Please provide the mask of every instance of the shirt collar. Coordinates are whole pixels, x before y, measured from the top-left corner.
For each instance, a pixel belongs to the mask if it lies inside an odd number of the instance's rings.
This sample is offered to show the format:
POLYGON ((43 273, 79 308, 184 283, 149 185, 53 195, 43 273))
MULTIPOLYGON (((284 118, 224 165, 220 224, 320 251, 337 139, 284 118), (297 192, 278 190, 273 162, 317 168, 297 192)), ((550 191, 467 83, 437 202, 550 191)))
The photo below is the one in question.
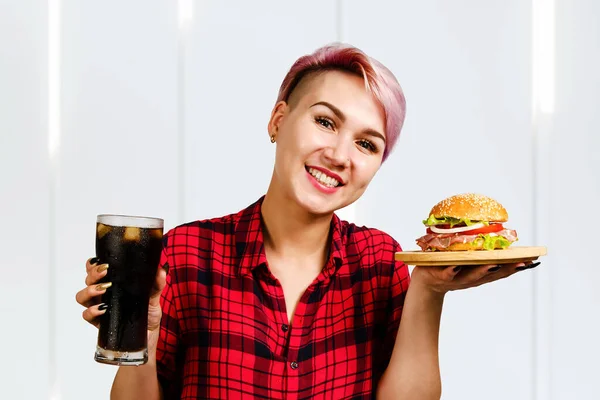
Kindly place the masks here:
MULTIPOLYGON (((261 214, 261 206, 265 196, 238 213, 238 217, 235 226, 235 244, 236 252, 239 262, 239 273, 241 276, 251 274, 253 269, 263 265, 267 265, 266 253, 264 248, 263 225, 261 214)), ((345 247, 343 242, 342 223, 338 216, 334 214, 331 223, 331 234, 330 253, 324 269, 325 276, 330 276, 342 265, 345 260, 345 247)))
POLYGON ((253 269, 267 263, 264 247, 264 243, 262 226, 261 207, 264 197, 263 195, 260 199, 245 209, 239 212, 235 229, 235 243, 236 251, 239 261, 239 271, 240 275, 250 274, 253 269))

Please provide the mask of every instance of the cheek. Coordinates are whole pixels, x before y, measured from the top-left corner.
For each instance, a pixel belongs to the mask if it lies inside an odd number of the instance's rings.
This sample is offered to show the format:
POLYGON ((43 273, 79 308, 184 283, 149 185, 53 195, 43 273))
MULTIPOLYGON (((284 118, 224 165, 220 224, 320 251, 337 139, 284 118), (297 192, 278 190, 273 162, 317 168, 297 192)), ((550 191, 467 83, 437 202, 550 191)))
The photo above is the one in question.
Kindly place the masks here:
POLYGON ((319 128, 309 121, 306 122, 298 123, 284 132, 285 136, 285 140, 284 143, 287 151, 292 152, 296 155, 305 155, 328 145, 328 139, 330 135, 320 130, 319 128))
POLYGON ((357 183, 359 187, 367 186, 371 182, 378 170, 380 163, 379 161, 371 160, 362 160, 364 161, 355 164, 355 175, 357 183))

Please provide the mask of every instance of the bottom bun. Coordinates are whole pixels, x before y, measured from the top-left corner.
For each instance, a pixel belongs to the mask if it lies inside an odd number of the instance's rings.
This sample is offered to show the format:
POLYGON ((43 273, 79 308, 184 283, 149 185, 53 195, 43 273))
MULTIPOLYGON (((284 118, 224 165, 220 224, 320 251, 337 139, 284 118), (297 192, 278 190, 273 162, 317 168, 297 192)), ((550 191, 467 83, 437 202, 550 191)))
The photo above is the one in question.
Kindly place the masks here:
MULTIPOLYGON (((437 250, 440 251, 458 251, 481 250, 488 250, 483 248, 483 240, 476 240, 478 241, 467 243, 455 243, 451 245, 445 249, 441 250, 437 250)), ((495 249, 502 249, 502 247, 497 244, 496 245, 495 249)))

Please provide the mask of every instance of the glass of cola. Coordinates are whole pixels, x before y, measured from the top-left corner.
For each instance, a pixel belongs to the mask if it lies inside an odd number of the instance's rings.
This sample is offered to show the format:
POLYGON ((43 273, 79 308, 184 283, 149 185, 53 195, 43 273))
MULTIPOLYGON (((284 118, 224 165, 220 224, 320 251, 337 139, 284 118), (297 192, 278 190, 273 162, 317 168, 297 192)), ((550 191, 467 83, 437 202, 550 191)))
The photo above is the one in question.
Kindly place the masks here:
POLYGON ((108 307, 105 313, 100 316, 98 338, 95 358, 97 362, 114 365, 140 365, 148 361, 147 342, 148 312, 149 299, 154 284, 162 250, 162 241, 164 220, 157 218, 102 214, 97 216, 96 233, 96 256, 99 260, 97 264, 106 263, 110 266, 100 282, 111 282, 112 284, 102 296, 101 302, 106 303, 108 307))

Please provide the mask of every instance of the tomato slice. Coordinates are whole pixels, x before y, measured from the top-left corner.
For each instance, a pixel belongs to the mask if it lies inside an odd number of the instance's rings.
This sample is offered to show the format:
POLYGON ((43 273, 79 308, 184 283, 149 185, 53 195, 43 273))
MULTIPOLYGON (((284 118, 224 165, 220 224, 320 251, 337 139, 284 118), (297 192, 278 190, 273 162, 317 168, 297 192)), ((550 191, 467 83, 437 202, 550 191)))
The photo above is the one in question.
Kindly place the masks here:
POLYGON ((498 232, 504 229, 503 225, 501 224, 492 224, 483 227, 481 228, 463 232, 461 234, 467 235, 482 234, 496 232, 498 232))
MULTIPOLYGON (((477 229, 456 233, 456 235, 470 235, 490 233, 494 232, 498 232, 504 229, 503 225, 499 223, 495 223, 497 224, 491 224, 477 229)), ((427 228, 427 233, 430 234, 436 234, 429 228, 427 228)), ((439 226, 440 228, 443 226, 439 226)))

